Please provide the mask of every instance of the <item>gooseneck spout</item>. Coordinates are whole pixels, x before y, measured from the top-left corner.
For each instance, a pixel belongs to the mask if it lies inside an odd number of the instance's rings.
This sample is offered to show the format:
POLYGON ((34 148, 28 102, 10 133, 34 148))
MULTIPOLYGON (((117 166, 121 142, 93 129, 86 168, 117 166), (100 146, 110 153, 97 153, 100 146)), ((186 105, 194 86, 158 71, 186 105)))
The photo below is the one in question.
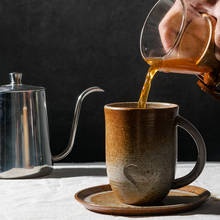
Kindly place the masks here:
POLYGON ((61 153, 55 156, 52 156, 52 160, 54 161, 58 161, 64 159, 72 150, 75 138, 78 123, 81 107, 82 103, 84 98, 89 94, 95 92, 104 92, 104 90, 98 87, 90 87, 82 92, 79 96, 77 100, 77 102, 75 108, 73 121, 71 130, 71 134, 69 140, 68 145, 65 150, 61 153))

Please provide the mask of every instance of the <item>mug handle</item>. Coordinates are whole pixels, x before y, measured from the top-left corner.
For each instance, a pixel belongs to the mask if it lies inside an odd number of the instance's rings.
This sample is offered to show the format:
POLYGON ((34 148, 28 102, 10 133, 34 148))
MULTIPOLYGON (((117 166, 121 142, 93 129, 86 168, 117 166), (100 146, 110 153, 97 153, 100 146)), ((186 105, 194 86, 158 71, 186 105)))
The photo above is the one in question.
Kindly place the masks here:
POLYGON ((182 128, 190 134, 194 141, 197 147, 198 154, 197 159, 197 161, 194 167, 190 173, 182 177, 175 179, 172 183, 171 189, 176 189, 184 186, 189 184, 195 180, 201 173, 204 167, 206 160, 206 148, 205 143, 201 135, 194 125, 184 118, 178 115, 176 118, 177 127, 178 126, 182 128))

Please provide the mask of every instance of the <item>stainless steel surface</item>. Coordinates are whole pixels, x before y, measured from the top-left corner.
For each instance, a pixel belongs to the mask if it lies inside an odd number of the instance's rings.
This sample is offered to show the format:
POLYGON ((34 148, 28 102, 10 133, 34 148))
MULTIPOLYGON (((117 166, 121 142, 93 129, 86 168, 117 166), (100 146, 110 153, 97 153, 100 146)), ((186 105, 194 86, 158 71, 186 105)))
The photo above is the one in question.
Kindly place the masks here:
POLYGON ((16 73, 11 73, 10 76, 11 80, 11 84, 1 87, 9 89, 7 91, 0 93, 0 173, 0 178, 14 178, 23 177, 31 175, 38 175, 41 170, 35 168, 43 166, 47 168, 48 174, 52 165, 49 141, 48 123, 46 105, 45 90, 40 87, 38 90, 35 86, 33 90, 26 90, 27 86, 22 87, 21 76, 23 75, 16 73))
MULTIPOLYGON (((49 174, 52 169, 52 158, 50 149, 49 136, 48 122, 46 102, 45 89, 42 87, 23 85, 21 81, 22 75, 21 73, 10 73, 11 84, 0 86, 0 178, 24 178, 37 177, 49 174)), ((81 105, 85 96, 93 92, 99 92, 104 90, 97 87, 93 87, 84 91, 79 97, 76 105, 70 139, 67 148, 60 155, 52 157, 57 161, 62 159, 70 153, 72 149, 76 132, 81 105)))
POLYGON ((10 76, 11 84, 14 85, 14 84, 21 85, 22 83, 22 73, 18 73, 14 72, 9 74, 10 76))
POLYGON ((82 92, 79 96, 77 100, 76 106, 75 107, 74 116, 72 124, 71 132, 68 144, 65 150, 61 153, 57 155, 52 157, 53 161, 58 161, 64 159, 72 150, 75 138, 76 133, 76 129, 78 124, 79 117, 82 103, 85 97, 89 94, 95 92, 103 92, 105 91, 98 87, 90 87, 82 92))

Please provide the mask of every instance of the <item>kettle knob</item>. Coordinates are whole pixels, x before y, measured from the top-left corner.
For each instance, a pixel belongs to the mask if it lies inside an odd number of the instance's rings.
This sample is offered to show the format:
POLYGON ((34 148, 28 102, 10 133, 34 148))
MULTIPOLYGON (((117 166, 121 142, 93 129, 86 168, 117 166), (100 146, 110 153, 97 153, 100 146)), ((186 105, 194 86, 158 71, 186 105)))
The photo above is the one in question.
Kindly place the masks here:
POLYGON ((21 85, 22 83, 22 73, 12 72, 13 73, 9 73, 10 80, 12 85, 17 84, 17 85, 21 85))

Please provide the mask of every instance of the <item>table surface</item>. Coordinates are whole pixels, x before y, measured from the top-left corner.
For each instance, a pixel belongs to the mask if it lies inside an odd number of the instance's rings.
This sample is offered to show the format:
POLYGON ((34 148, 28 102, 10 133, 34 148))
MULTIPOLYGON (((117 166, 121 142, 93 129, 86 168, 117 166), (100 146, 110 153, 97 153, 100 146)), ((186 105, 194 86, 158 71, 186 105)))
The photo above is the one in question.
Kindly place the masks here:
MULTIPOLYGON (((124 219, 145 218, 149 220, 154 219, 162 219, 166 220, 179 219, 194 219, 203 220, 220 219, 220 163, 207 163, 204 170, 197 180, 191 184, 208 189, 212 194, 211 199, 200 207, 193 211, 168 216, 138 217, 132 217, 114 216, 95 213, 88 210, 74 199, 74 194, 78 191, 88 187, 109 183, 106 174, 105 163, 69 164, 54 164, 54 171, 48 176, 36 179, 4 180, 0 180, 0 219, 3 220, 8 219, 17 220, 35 220, 49 219, 70 220, 93 220, 124 219)), ((177 177, 182 176, 190 171, 193 167, 193 163, 178 163, 176 175, 177 177)))

